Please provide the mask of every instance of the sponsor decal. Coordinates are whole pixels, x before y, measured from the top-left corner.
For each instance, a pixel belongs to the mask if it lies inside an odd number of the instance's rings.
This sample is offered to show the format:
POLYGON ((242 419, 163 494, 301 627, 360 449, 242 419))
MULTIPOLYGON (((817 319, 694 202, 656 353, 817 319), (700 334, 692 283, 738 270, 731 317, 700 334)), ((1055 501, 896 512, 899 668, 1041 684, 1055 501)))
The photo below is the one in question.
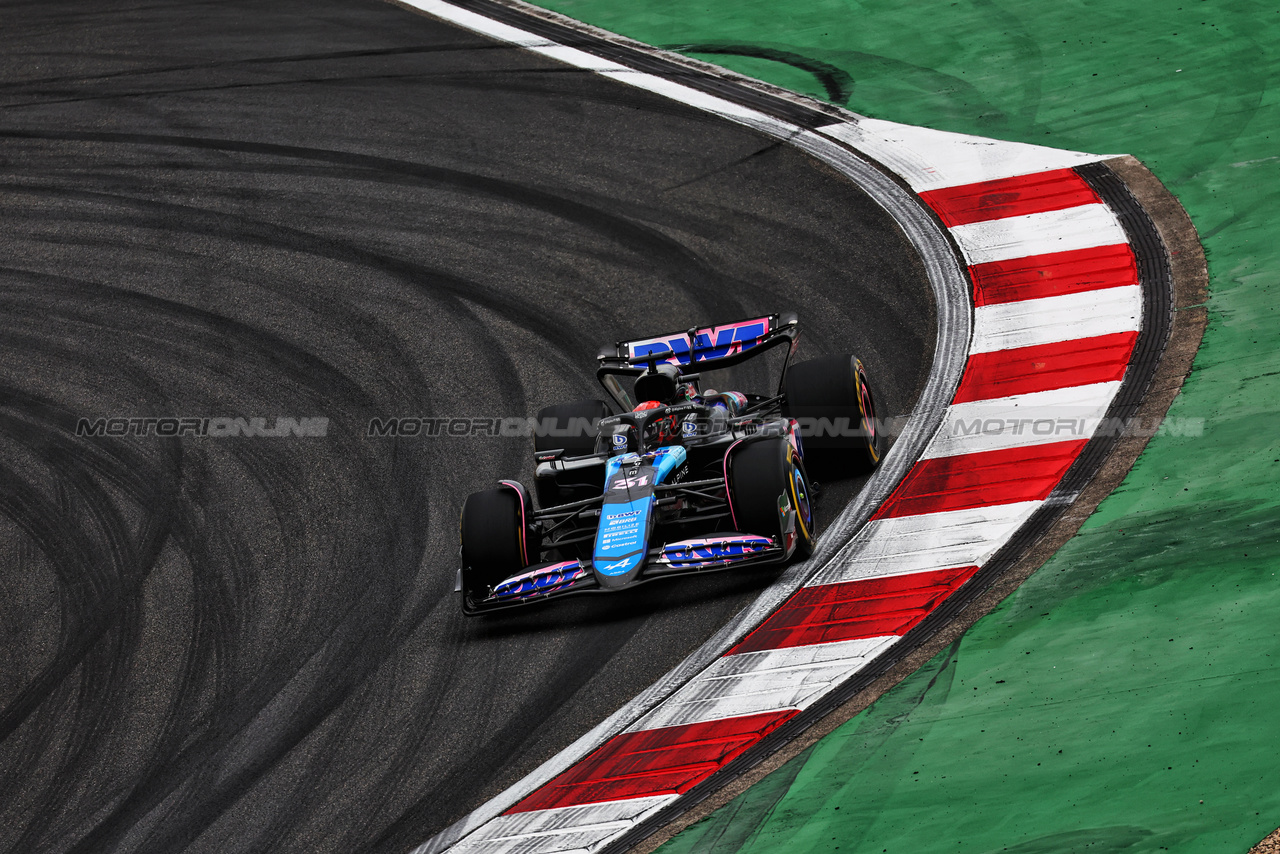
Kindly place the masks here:
POLYGON ((694 361, 706 361, 737 354, 756 346, 769 330, 768 317, 697 330, 692 339, 689 334, 685 333, 627 343, 628 355, 634 357, 671 350, 672 355, 659 361, 672 364, 687 365, 694 361))
POLYGON ((491 598, 500 599, 523 599, 543 595, 567 588, 589 573, 578 560, 573 560, 547 565, 508 579, 495 586, 491 598))
POLYGON ((637 474, 634 471, 627 475, 617 478, 610 488, 612 490, 622 490, 641 487, 647 485, 649 481, 649 477, 647 473, 637 474))
POLYGON ((594 550, 594 559, 598 570, 607 574, 625 571, 638 562, 645 545, 644 540, 648 518, 649 498, 643 498, 636 501, 619 504, 605 504, 603 514, 597 531, 594 550))
POLYGON ((669 544, 664 547, 663 554, 665 561, 673 565, 681 565, 690 567, 705 566, 728 563, 757 555, 775 545, 769 538, 752 535, 733 535, 722 537, 693 539, 669 544))

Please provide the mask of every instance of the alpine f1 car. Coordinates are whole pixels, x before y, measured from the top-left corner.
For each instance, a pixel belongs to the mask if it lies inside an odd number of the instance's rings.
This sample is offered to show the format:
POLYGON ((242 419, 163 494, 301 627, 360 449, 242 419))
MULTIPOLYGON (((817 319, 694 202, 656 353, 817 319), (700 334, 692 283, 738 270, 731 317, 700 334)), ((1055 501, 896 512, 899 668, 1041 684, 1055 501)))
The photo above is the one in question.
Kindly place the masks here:
POLYGON ((816 543, 811 486, 805 467, 805 447, 830 449, 850 468, 869 470, 879 463, 882 448, 871 390, 861 361, 848 354, 789 364, 798 344, 799 324, 795 314, 782 314, 618 343, 599 352, 597 377, 611 399, 583 401, 545 408, 539 415, 535 437, 535 506, 529 489, 513 479, 467 497, 460 517, 461 557, 458 585, 466 615, 588 592, 615 591, 657 578, 786 561, 811 554, 816 543), (704 388, 706 377, 781 348, 782 356, 778 384, 763 394, 704 388))

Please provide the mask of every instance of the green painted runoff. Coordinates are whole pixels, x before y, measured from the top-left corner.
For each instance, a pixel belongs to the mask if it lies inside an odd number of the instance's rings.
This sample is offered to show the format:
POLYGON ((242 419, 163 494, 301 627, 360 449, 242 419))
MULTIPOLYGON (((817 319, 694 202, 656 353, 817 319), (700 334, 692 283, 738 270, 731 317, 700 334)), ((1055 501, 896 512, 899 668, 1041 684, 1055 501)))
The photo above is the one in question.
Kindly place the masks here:
POLYGON ((1280 601, 1280 431, 1276 425, 1280 379, 1280 87, 1280 10, 1274 3, 1239 0, 960 0, 956 2, 697 0, 542 0, 550 9, 651 44, 665 46, 877 118, 1097 153, 1131 153, 1144 161, 1187 207, 1207 250, 1211 274, 1210 326, 1190 377, 1169 413, 1181 432, 1156 436, 1125 482, 1046 566, 954 645, 867 710, 741 797, 665 845, 662 852, 1155 852, 1243 852, 1280 824, 1280 641, 1275 630, 1280 601))

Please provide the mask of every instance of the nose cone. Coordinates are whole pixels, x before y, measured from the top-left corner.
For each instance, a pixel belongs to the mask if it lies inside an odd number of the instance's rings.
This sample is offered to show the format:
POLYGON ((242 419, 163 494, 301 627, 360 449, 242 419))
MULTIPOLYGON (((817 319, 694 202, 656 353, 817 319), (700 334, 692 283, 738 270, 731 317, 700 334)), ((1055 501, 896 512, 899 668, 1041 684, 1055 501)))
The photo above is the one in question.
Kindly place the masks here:
POLYGON ((593 554, 593 570, 601 587, 612 588, 623 586, 633 580, 642 568, 647 548, 646 535, 652 500, 651 493, 632 501, 606 502, 602 505, 601 519, 597 532, 593 554))

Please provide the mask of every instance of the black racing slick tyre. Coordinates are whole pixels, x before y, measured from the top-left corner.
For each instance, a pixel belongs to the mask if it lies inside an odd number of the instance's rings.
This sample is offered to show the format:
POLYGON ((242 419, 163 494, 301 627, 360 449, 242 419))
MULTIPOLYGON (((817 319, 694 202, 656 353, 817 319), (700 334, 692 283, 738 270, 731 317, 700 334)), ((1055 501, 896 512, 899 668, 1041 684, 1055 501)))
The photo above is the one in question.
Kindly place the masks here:
MULTIPOLYGON (((535 453, 563 449, 565 458, 596 454, 598 431, 596 426, 599 420, 613 413, 603 400, 584 400, 542 408, 538 414, 538 426, 535 436, 535 453)), ((603 490, 603 471, 588 469, 582 472, 565 472, 553 478, 539 478, 534 485, 539 506, 545 508, 599 496, 603 490)))
POLYGON ((460 519, 460 534, 464 595, 476 599, 485 597, 493 586, 528 566, 537 556, 537 543, 533 542, 531 529, 532 507, 526 492, 513 486, 505 485, 497 488, 471 494, 464 503, 460 519))
POLYGON ((884 444, 877 419, 874 394, 863 365, 856 357, 847 354, 822 357, 788 367, 785 376, 783 414, 798 421, 805 450, 839 451, 855 472, 866 472, 875 468, 881 460, 884 444))
POLYGON ((786 438, 766 438, 747 442, 730 451, 729 470, 729 492, 733 521, 738 532, 774 537, 783 534, 784 511, 789 508, 794 511, 795 554, 805 558, 812 554, 816 540, 811 495, 802 459, 786 438))

